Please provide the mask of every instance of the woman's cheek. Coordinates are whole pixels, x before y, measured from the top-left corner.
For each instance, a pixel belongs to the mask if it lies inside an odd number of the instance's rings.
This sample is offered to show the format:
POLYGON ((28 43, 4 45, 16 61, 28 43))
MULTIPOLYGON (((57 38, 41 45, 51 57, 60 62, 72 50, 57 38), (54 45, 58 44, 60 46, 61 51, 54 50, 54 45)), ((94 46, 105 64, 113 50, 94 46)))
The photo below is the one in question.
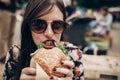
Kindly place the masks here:
POLYGON ((61 34, 56 34, 54 37, 55 41, 58 42, 59 42, 61 38, 61 34))
POLYGON ((33 32, 32 33, 32 37, 35 44, 38 45, 41 41, 42 43, 42 35, 41 34, 37 34, 33 32))

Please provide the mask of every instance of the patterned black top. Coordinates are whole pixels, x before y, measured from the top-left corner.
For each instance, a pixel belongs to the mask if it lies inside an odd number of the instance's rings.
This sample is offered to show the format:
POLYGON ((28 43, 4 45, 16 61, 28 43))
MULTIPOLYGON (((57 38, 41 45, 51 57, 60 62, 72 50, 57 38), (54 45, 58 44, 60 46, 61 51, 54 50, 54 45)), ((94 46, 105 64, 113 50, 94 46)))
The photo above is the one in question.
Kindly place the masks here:
MULTIPOLYGON (((17 45, 13 45, 9 50, 6 57, 5 68, 4 72, 3 77, 4 80, 14 80, 15 75, 16 71, 19 66, 18 65, 18 61, 19 63, 18 59, 20 55, 20 47, 17 45)), ((74 62, 75 66, 73 69, 73 73, 74 75, 73 80, 84 80, 84 75, 82 61, 82 53, 77 47, 70 43, 66 42, 64 42, 63 45, 68 51, 68 52, 67 56, 68 55, 71 61, 72 60, 74 62)))

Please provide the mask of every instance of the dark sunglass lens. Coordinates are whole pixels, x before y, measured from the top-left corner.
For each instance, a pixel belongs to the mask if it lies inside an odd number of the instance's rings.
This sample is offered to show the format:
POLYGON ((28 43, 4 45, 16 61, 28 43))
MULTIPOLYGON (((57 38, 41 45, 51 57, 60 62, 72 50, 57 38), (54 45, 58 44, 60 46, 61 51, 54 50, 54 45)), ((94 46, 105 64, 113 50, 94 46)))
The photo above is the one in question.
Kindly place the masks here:
POLYGON ((35 20, 33 21, 31 26, 33 26, 31 28, 33 29, 31 30, 37 33, 41 33, 44 32, 47 26, 46 22, 42 20, 35 20))
POLYGON ((55 33, 62 33, 64 29, 64 22, 62 21, 54 21, 52 24, 52 28, 55 33))

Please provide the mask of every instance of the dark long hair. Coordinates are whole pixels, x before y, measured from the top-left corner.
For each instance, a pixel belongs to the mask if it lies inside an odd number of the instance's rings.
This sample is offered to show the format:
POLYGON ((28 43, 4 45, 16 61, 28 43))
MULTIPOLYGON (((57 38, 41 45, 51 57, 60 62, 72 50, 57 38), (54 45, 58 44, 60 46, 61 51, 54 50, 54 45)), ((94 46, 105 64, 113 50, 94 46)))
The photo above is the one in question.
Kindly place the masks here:
POLYGON ((29 24, 29 20, 30 21, 34 18, 35 18, 36 15, 41 12, 41 15, 38 16, 42 16, 49 13, 55 4, 57 6, 63 14, 63 18, 64 22, 66 18, 66 13, 64 5, 63 0, 29 0, 28 3, 28 4, 25 11, 24 18, 22 25, 21 32, 21 52, 20 57, 19 61, 20 59, 19 68, 17 71, 16 80, 18 80, 20 76, 22 68, 27 67, 30 65, 30 61, 31 57, 30 58, 30 53, 33 53, 37 48, 37 47, 34 42, 32 38, 31 32, 29 24))

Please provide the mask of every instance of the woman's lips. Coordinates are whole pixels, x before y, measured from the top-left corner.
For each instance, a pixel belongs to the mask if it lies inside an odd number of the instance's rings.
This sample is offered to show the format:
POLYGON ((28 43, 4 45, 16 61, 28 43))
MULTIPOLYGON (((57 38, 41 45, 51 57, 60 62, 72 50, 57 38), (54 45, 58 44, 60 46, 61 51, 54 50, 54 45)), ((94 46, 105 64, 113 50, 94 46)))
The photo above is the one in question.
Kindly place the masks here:
POLYGON ((48 49, 52 49, 51 48, 55 47, 55 43, 54 42, 56 41, 52 40, 47 40, 42 43, 46 44, 44 46, 44 48, 48 49))

